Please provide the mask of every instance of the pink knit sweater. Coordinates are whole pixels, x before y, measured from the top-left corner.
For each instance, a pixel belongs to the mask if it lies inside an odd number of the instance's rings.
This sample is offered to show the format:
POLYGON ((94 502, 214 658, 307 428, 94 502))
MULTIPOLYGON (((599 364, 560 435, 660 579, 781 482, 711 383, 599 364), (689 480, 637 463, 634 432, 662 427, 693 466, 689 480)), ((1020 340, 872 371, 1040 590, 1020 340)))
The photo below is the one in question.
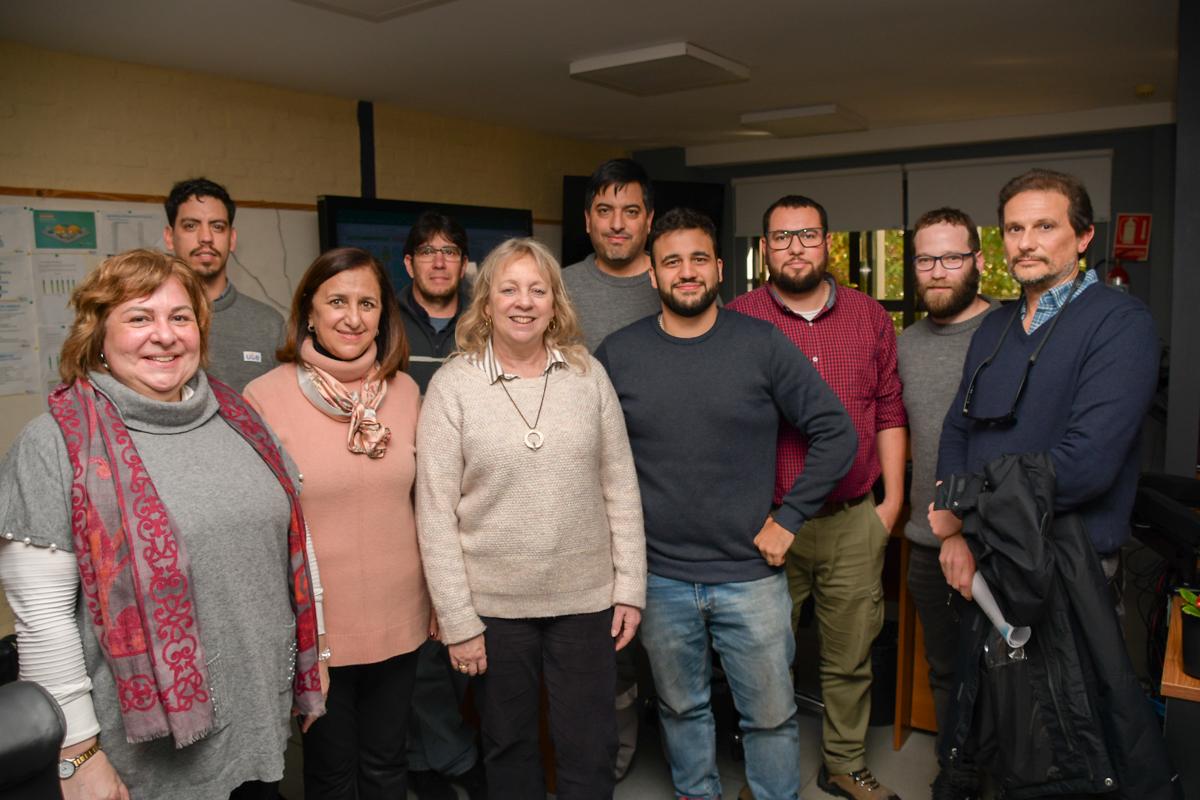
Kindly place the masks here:
MULTIPOLYGON (((392 432, 386 456, 374 460, 347 450, 347 424, 334 420, 315 407, 300 391, 295 364, 284 364, 251 382, 243 395, 272 428, 303 474, 301 504, 312 536, 324 591, 324 619, 332 666, 373 663, 416 649, 427 639, 430 621, 430 603, 419 556, 411 495, 415 472, 415 432, 421 396, 415 382, 405 373, 397 373, 389 383, 387 394, 376 415, 392 432)), ((344 363, 307 351, 304 356, 356 392, 376 353, 372 346, 360 359, 344 363)))

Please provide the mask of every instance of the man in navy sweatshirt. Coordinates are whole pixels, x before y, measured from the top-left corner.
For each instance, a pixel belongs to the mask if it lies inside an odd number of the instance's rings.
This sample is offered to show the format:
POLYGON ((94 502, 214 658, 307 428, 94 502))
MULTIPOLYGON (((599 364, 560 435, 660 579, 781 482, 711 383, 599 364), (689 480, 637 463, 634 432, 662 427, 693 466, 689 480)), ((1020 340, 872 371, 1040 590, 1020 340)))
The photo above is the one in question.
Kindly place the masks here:
MULTIPOLYGON (((1078 262, 1094 236, 1092 208, 1086 189, 1074 176, 1036 168, 1010 181, 1000 192, 999 213, 1010 272, 1022 287, 1022 297, 1013 307, 988 315, 973 338, 956 395, 943 424, 936 476, 941 481, 954 474, 981 472, 983 465, 1004 454, 1048 452, 1056 471, 1055 513, 1077 512, 1108 575, 1115 573, 1118 550, 1131 536, 1129 521, 1137 482, 1139 432, 1155 391, 1159 364, 1159 344, 1152 315, 1140 301, 1100 283, 1094 271, 1080 271, 1078 262)), ((960 546, 961 521, 951 511, 930 511, 931 527, 941 540, 943 568, 949 583, 968 597, 975 564, 968 549, 960 546)))
MULTIPOLYGON (((985 465, 1004 454, 1047 453, 1055 470, 1054 513, 1077 513, 1111 583, 1117 571, 1119 549, 1131 535, 1129 520, 1137 482, 1139 432, 1156 387, 1160 351, 1152 317, 1142 302, 1099 283, 1093 271, 1080 271, 1078 262, 1094 236, 1091 202, 1082 184, 1073 176, 1037 168, 1010 181, 1000 192, 999 210, 1006 255, 1012 275, 1022 286, 1022 299, 985 317, 968 349, 960 384, 943 424, 936 475, 941 482, 956 474, 980 473, 985 465)), ((961 534, 963 522, 951 512, 929 506, 931 531, 941 540, 940 562, 948 583, 969 599, 976 563, 961 534)))
POLYGON ((782 566, 795 532, 814 514, 852 463, 858 439, 841 403, 801 353, 771 324, 717 308, 715 302, 722 272, 713 222, 698 212, 677 208, 655 221, 651 235, 652 281, 660 296, 662 311, 609 335, 596 351, 621 400, 639 479, 645 518, 649 572, 642 635, 654 676, 666 749, 677 796, 718 799, 722 793, 715 758, 715 727, 710 704, 711 648, 719 653, 744 730, 747 780, 756 800, 793 800, 799 793, 798 729, 790 669, 794 653, 790 599, 782 566), (806 468, 777 508, 773 509, 776 440, 782 419, 804 432, 810 444, 806 468))

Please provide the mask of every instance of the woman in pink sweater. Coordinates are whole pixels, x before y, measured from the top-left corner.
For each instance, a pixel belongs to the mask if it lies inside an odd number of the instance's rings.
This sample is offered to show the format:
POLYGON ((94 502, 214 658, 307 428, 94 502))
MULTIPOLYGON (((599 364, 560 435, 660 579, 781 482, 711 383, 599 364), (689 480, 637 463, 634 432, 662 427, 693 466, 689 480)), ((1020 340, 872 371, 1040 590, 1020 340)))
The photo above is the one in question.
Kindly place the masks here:
POLYGON ((273 429, 302 472, 301 502, 319 561, 324 592, 324 624, 331 684, 326 715, 303 734, 305 798, 403 798, 407 790, 405 740, 418 648, 432 632, 430 606, 417 546, 412 499, 419 392, 416 383, 402 371, 409 353, 394 293, 382 267, 368 252, 355 248, 338 248, 319 256, 305 273, 293 300, 285 345, 278 354, 282 365, 246 386, 245 397, 273 429))

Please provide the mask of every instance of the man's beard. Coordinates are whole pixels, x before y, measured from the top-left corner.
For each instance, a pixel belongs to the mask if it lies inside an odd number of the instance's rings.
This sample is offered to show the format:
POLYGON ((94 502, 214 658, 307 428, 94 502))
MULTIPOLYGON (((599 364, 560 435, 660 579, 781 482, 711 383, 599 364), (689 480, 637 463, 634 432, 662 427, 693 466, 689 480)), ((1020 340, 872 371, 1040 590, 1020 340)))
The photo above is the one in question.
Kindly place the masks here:
POLYGON ((438 290, 431 290, 422 279, 414 279, 414 283, 421 296, 432 302, 442 302, 447 301, 457 296, 459 289, 459 282, 455 281, 445 288, 438 290))
POLYGON ((953 318, 971 305, 978 293, 980 281, 980 274, 977 268, 972 267, 968 276, 960 283, 956 285, 948 286, 951 290, 949 295, 935 294, 931 298, 928 290, 934 287, 926 287, 920 294, 921 303, 929 313, 930 317, 936 320, 953 318))
POLYGON ((718 293, 718 286, 706 287, 703 294, 691 301, 686 303, 677 299, 669 289, 659 288, 660 297, 667 308, 677 315, 684 317, 693 317, 698 316, 704 312, 714 303, 718 293))
POLYGON ((827 255, 826 260, 819 264, 815 260, 810 262, 813 268, 804 274, 792 274, 785 270, 783 266, 773 269, 768 265, 770 280, 778 289, 790 294, 806 294, 817 288, 825 278, 827 255))
POLYGON ((597 248, 605 262, 614 267, 624 267, 634 263, 644 252, 644 241, 641 247, 632 241, 623 247, 616 247, 603 244, 597 248))

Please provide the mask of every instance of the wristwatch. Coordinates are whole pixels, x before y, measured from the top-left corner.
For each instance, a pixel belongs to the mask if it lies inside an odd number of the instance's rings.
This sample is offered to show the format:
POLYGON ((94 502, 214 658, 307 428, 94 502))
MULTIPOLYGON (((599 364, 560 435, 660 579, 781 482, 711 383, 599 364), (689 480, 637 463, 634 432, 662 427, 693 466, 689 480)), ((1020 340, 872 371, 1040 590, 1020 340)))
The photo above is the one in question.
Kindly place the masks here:
POLYGON ((100 746, 98 742, 87 750, 72 759, 64 759, 59 762, 58 767, 58 773, 60 780, 66 780, 72 777, 80 766, 101 750, 100 746))

